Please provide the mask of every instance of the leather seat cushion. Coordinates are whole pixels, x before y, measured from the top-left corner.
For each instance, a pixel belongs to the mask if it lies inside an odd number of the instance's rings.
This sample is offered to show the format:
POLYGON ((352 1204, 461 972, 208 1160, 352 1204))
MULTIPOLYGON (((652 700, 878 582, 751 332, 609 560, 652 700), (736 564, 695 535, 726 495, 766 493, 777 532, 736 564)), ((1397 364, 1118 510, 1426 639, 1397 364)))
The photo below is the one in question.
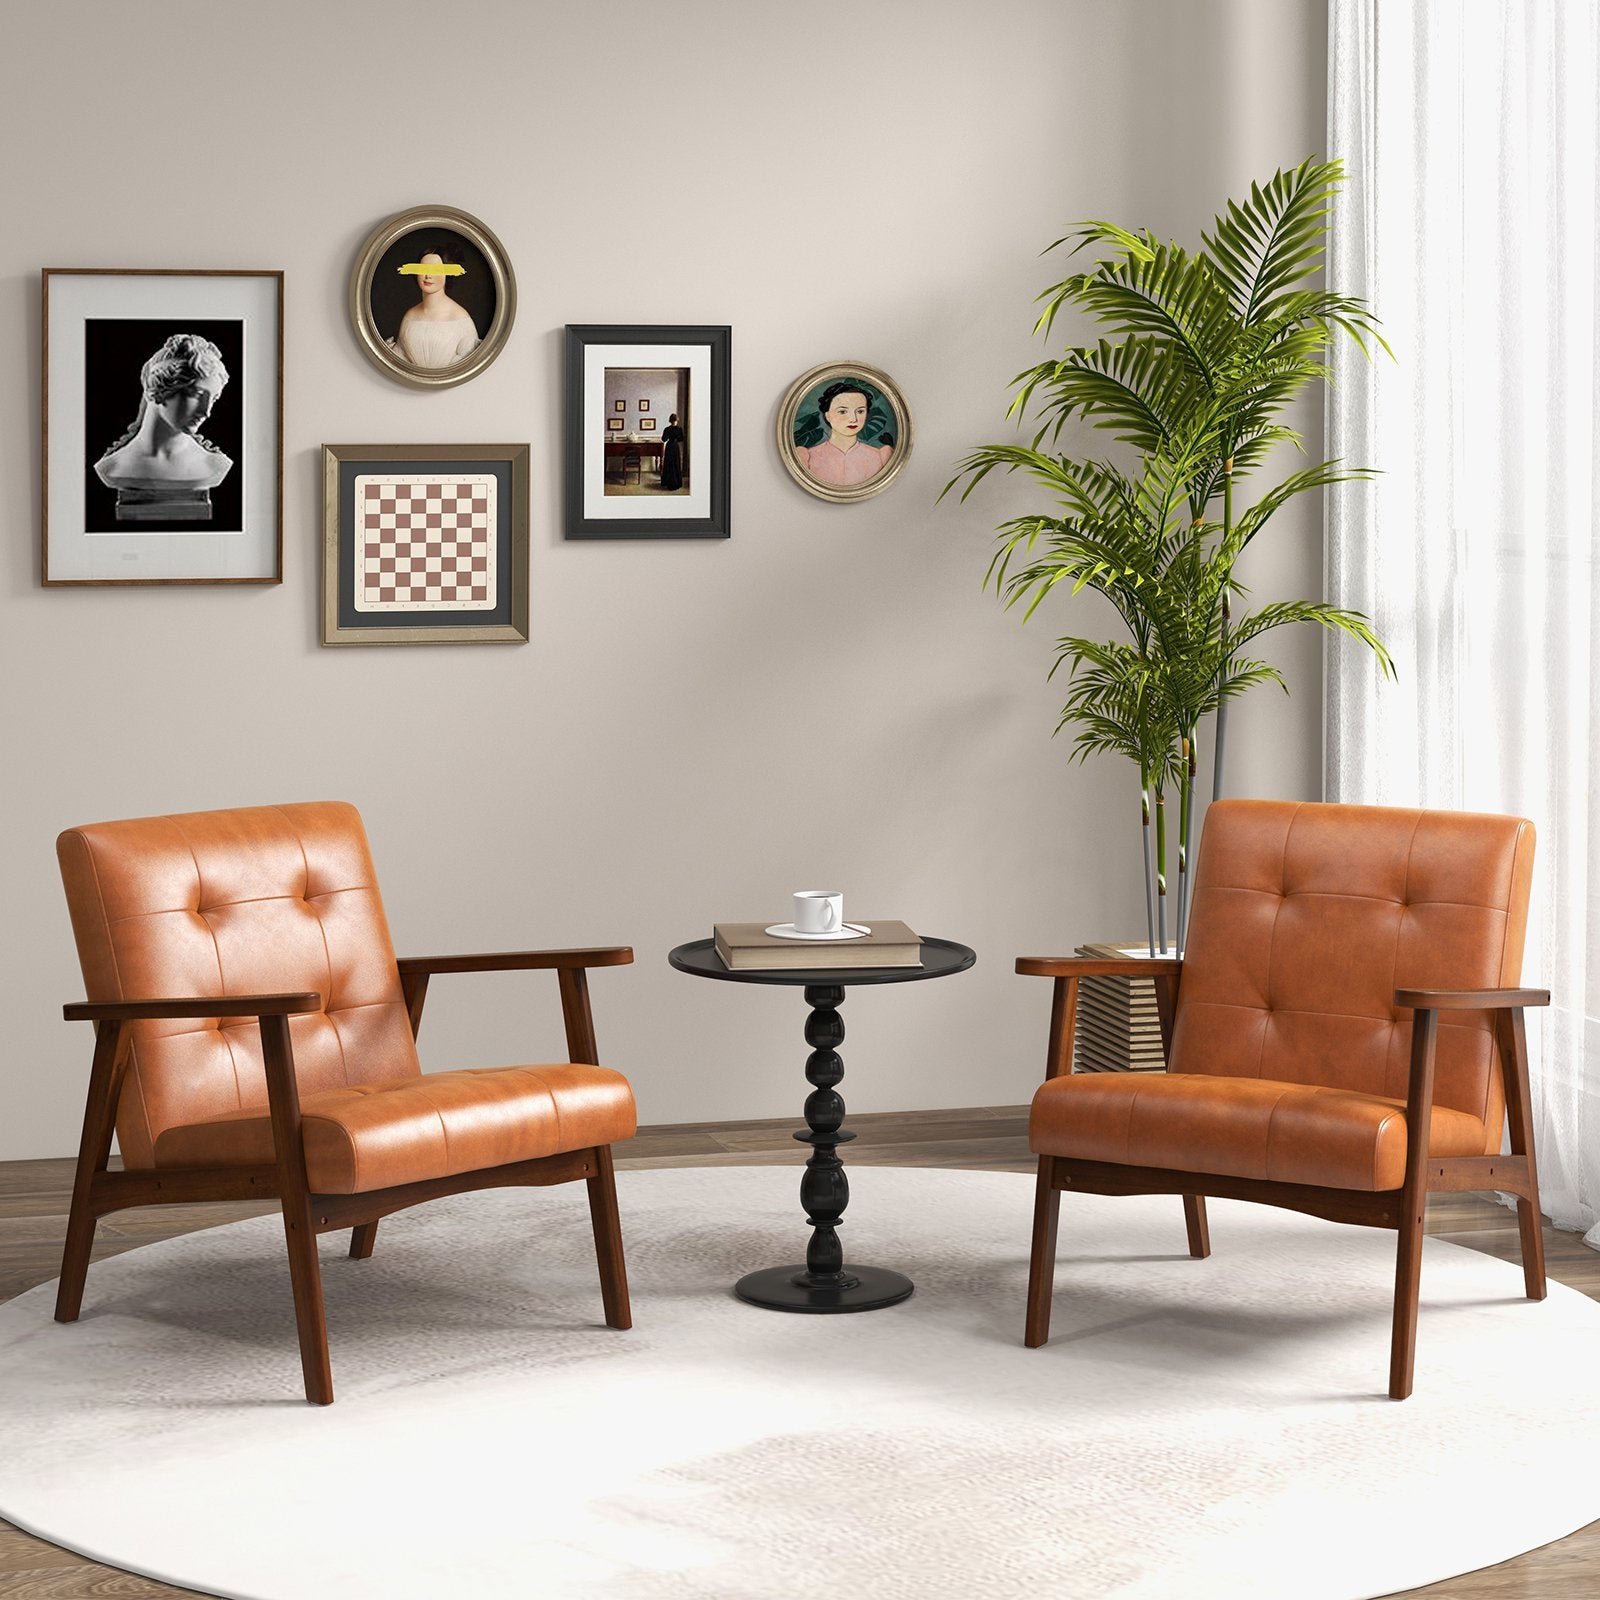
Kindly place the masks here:
MULTIPOLYGON (((1035 1094, 1030 1119, 1030 1146, 1037 1154, 1356 1190, 1385 1191, 1403 1186, 1408 1138, 1403 1101, 1346 1090, 1278 1081, 1187 1073, 1099 1073, 1066 1075, 1045 1082, 1035 1094)), ((1486 1147, 1486 1125, 1470 1113, 1434 1106, 1429 1151, 1436 1156, 1482 1155, 1486 1147)))
MULTIPOLYGON (((303 1095, 301 1103, 309 1187, 316 1193, 357 1193, 478 1170, 627 1139, 636 1131, 635 1105, 627 1079, 613 1070, 593 1065, 565 1063, 431 1073, 389 1084, 364 1084, 303 1095)), ((260 1165, 275 1160, 267 1108, 255 1107, 169 1128, 159 1134, 154 1147, 155 1167, 260 1165)))

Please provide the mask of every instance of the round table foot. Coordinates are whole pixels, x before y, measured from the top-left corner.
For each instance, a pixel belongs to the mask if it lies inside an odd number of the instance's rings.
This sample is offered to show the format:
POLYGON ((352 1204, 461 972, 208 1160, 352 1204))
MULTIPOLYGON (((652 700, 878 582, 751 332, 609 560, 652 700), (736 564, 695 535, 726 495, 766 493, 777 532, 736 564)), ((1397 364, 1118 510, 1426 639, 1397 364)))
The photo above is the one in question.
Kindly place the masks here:
POLYGON ((744 1301, 771 1309, 807 1313, 840 1313, 865 1311, 897 1304, 913 1294, 914 1283, 900 1272, 872 1267, 845 1266, 837 1283, 818 1282, 802 1264, 764 1269, 743 1276, 735 1285, 735 1293, 744 1301))

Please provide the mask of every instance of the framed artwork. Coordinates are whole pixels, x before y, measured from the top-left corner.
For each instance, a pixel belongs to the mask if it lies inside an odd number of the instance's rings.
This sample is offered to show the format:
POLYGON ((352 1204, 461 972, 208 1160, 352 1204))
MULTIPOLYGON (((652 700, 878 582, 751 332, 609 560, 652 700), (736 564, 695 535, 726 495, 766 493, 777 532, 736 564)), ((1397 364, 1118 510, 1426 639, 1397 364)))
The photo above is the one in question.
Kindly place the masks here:
POLYGON ((861 500, 878 494, 892 482, 912 453, 912 423, 910 410, 896 385, 883 373, 858 361, 828 362, 801 375, 787 390, 779 407, 776 428, 777 453, 791 477, 811 495, 838 502, 861 500))
POLYGON ((281 271, 46 269, 42 274, 42 453, 41 580, 46 585, 281 582, 283 275, 281 271))
POLYGON ((726 326, 659 326, 569 325, 566 330, 564 531, 567 538, 725 538, 729 535, 730 329, 726 326), (623 431, 600 427, 621 411, 623 431))
POLYGON ((441 206, 423 206, 392 216, 372 231, 358 251, 349 286, 349 311, 361 348, 383 372, 403 383, 425 388, 442 388, 462 383, 482 372, 499 354, 510 332, 516 311, 516 286, 510 263, 498 239, 483 223, 461 211, 441 206))
POLYGON ((324 490, 323 644, 526 642, 528 635, 529 451, 528 445, 333 445, 323 446, 324 490))
POLYGON ((620 417, 608 418, 606 424, 608 431, 620 431, 624 429, 625 425, 624 419, 620 417))

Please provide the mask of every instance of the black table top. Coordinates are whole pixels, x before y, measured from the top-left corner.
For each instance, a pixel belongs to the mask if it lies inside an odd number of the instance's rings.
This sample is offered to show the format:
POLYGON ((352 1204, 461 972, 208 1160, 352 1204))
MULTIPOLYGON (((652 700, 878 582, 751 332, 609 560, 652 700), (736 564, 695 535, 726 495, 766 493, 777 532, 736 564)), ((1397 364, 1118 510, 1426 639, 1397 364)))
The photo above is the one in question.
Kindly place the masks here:
POLYGON ((975 952, 965 945, 949 940, 923 937, 921 967, 830 967, 730 970, 716 953, 713 939, 707 938, 680 945, 668 953, 672 967, 692 975, 728 981, 801 986, 845 986, 913 981, 939 977, 966 970, 975 963, 975 952))

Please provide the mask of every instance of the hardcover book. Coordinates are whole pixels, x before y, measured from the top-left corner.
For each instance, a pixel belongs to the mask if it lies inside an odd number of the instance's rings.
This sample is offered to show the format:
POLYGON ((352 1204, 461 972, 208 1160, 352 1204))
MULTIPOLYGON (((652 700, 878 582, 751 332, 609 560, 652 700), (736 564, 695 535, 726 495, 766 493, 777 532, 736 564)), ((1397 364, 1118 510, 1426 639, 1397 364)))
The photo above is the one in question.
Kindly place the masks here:
MULTIPOLYGON (((1105 976, 1080 980, 1074 1070, 1081 1072, 1165 1070, 1165 1061, 1153 980, 1105 976)), ((1144 945, 1102 943, 1079 946, 1078 955, 1112 960, 1144 952, 1144 945)))
POLYGON ((861 937, 845 940, 824 940, 783 938, 767 934, 762 923, 715 924, 714 929, 716 953, 730 970, 811 969, 826 970, 921 966, 921 939, 903 922, 867 919, 862 925, 871 930, 861 937))

